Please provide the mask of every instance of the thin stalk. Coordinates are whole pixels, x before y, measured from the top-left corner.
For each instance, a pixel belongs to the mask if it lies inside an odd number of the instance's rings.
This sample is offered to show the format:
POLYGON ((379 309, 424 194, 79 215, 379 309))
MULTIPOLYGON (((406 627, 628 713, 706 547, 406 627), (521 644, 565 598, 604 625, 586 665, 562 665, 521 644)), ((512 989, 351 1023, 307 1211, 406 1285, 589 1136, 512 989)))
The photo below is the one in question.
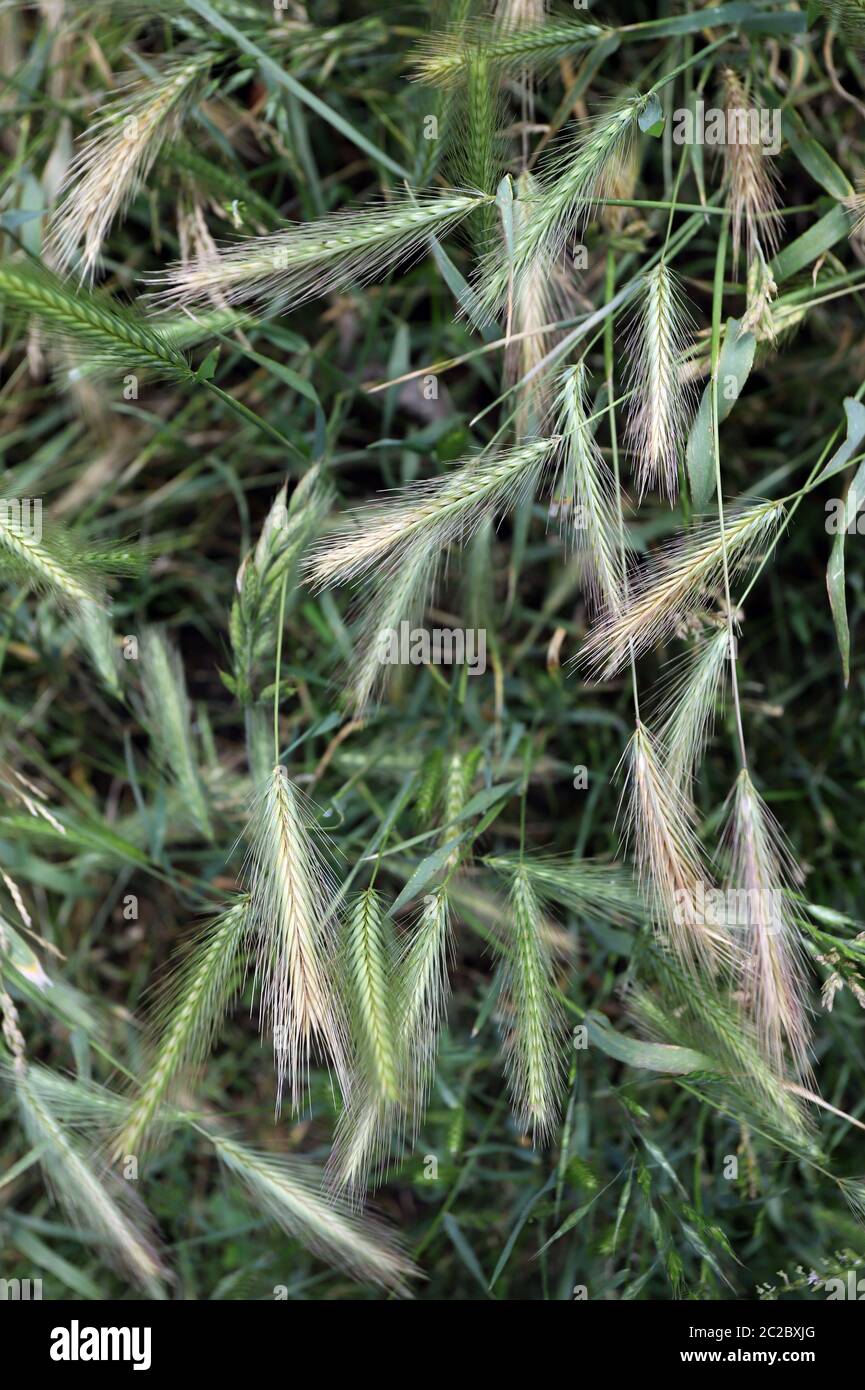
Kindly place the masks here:
MULTIPOLYGON (((708 203, 706 205, 663 200, 653 200, 630 198, 616 198, 599 196, 594 201, 599 206, 615 206, 662 210, 670 210, 724 217, 729 216, 729 210, 725 207, 715 207, 708 203)), ((813 211, 817 208, 816 202, 783 208, 783 215, 790 216, 797 213, 813 211)), ((764 219, 770 214, 760 213, 756 216, 764 219)))
POLYGON ((724 45, 728 42, 728 36, 724 35, 696 53, 691 55, 681 63, 663 75, 647 92, 647 97, 655 94, 672 81, 675 77, 695 64, 705 62, 709 55, 724 45))
POLYGON ((217 397, 246 423, 251 424, 300 458, 307 462, 306 458, 293 442, 289 439, 276 427, 219 387, 213 382, 203 378, 197 378, 198 382, 217 397))
POLYGON ((729 657, 731 668, 731 685, 736 721, 741 769, 747 769, 747 757, 744 736, 737 673, 737 660, 726 541, 720 460, 718 405, 718 367, 720 351, 720 328, 727 241, 729 223, 727 219, 721 224, 716 259, 713 294, 711 375, 711 391, 713 442, 717 501, 721 542, 723 579, 729 643, 729 657))
MULTIPOLYGON (((614 324, 613 315, 609 313, 604 324, 604 358, 608 403, 609 426, 611 441, 611 453, 616 497, 619 537, 620 563, 625 604, 628 600, 627 562, 617 437, 613 375, 614 351, 614 324)), ((605 295, 606 302, 610 303, 615 293, 615 260, 612 250, 608 248, 606 262, 605 295)), ((638 691, 633 644, 629 642, 629 655, 635 720, 640 723, 638 691)))
POLYGON ((672 233, 673 219, 675 212, 685 205, 678 205, 677 196, 686 163, 686 147, 682 147, 682 152, 670 203, 662 259, 665 258, 670 239, 672 233))
POLYGON ((274 736, 274 762, 278 765, 280 758, 279 736, 278 727, 279 705, 279 694, 286 596, 287 592, 288 571, 286 569, 281 584, 278 622, 275 673, 273 718, 274 736))

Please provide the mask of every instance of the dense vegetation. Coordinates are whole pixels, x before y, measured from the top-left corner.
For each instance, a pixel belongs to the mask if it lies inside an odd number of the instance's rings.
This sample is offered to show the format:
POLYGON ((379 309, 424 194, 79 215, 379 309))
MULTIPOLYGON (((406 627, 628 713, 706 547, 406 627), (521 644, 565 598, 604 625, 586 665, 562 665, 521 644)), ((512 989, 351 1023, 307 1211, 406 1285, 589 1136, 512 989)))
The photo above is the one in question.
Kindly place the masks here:
POLYGON ((865 194, 865 6, 766 1, 572 6, 502 0, 492 16, 456 0, 435 8, 309 0, 0 0, 0 411, 5 478, 0 519, 0 780, 0 1278, 42 1277, 47 1297, 229 1299, 630 1299, 826 1297, 825 1281, 865 1262, 862 1064, 865 988, 860 503, 865 500, 865 194), (751 142, 731 138, 730 111, 757 117, 751 142))

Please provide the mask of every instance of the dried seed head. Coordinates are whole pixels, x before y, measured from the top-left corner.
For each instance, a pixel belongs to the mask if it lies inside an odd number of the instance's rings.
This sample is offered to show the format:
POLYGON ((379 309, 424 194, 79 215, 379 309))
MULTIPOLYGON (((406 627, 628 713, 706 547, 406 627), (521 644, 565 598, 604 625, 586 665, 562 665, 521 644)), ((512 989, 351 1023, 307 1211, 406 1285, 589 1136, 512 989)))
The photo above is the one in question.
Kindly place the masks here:
POLYGON ((41 1165, 58 1201, 76 1224, 95 1233, 110 1259, 152 1298, 160 1299, 166 1273, 161 1264, 143 1209, 132 1192, 133 1185, 95 1166, 54 1114, 39 1084, 39 1070, 29 1068, 16 1076, 15 1087, 22 1123, 30 1141, 38 1151, 41 1165))
POLYGON ((93 280, 103 242, 114 219, 125 209, 143 182, 166 140, 175 136, 213 58, 206 53, 170 65, 159 78, 136 82, 114 102, 87 135, 86 142, 70 167, 65 197, 53 219, 49 234, 49 250, 62 270, 70 265, 83 241, 80 268, 81 279, 93 280))
POLYGON ((315 584, 321 586, 358 580, 377 570, 396 573, 408 549, 416 543, 424 545, 430 559, 454 540, 465 540, 486 517, 509 509, 536 484, 553 451, 556 441, 542 438, 497 455, 471 460, 440 477, 413 483, 397 491, 393 499, 377 502, 347 514, 347 524, 321 544, 306 568, 315 584))
POLYGON ((686 438, 689 416, 693 401, 693 387, 683 376, 683 355, 687 342, 689 318, 676 277, 662 260, 646 277, 642 301, 638 306, 629 338, 629 364, 628 379, 631 396, 626 442, 634 453, 636 477, 640 496, 650 487, 656 487, 673 503, 678 493, 678 457, 686 438))
MULTIPOLYGON (((549 325, 565 321, 573 315, 576 303, 569 276, 558 266, 548 273, 540 264, 515 282, 510 300, 508 318, 510 337, 505 352, 505 384, 512 388, 531 373, 536 373, 521 391, 515 428, 518 440, 523 438, 545 418, 550 396, 549 377, 536 370, 555 343, 561 339, 564 330, 549 329, 549 325)), ((522 227, 539 214, 540 186, 532 174, 523 172, 517 180, 517 198, 513 205, 514 232, 518 236, 522 227)))
POLYGON ((684 795, 689 795, 696 767, 712 729, 719 698, 723 693, 726 672, 731 655, 729 633, 726 626, 706 635, 701 634, 683 660, 670 663, 673 669, 665 682, 659 709, 658 738, 665 751, 665 768, 672 782, 684 795))
POLYGON ((731 574, 754 560, 785 512, 782 503, 757 502, 727 515, 723 535, 716 520, 693 528, 686 538, 660 550, 630 582, 628 602, 622 611, 596 623, 576 660, 607 679, 618 671, 632 652, 636 655, 674 634, 683 616, 698 607, 707 588, 716 583, 722 572, 725 550, 731 574))
POLYGON ((564 534, 586 557, 590 596, 596 605, 618 612, 623 598, 623 586, 618 511, 613 476, 596 441, 587 413, 587 374, 582 360, 561 374, 556 402, 557 414, 555 432, 560 440, 557 452, 557 471, 552 490, 564 534))
POLYGON ((625 754, 628 779, 621 805, 626 837, 632 847, 639 879, 654 910, 657 929, 686 967, 693 970, 699 966, 725 964, 731 956, 731 944, 725 933, 717 928, 705 910, 707 895, 713 890, 713 882, 692 827, 689 807, 665 770, 662 753, 646 726, 638 722, 625 754))
POLYGON ((277 1111, 287 1082, 293 1106, 300 1107, 313 1051, 319 1051, 332 1061, 344 1093, 348 1094, 350 1081, 345 1019, 335 984, 334 890, 326 866, 313 840, 310 815, 283 767, 274 767, 250 821, 250 850, 247 866, 250 888, 248 937, 255 956, 254 983, 260 994, 260 1019, 272 1034, 277 1071, 277 1111))
POLYGON ((586 223, 593 207, 604 196, 624 158, 646 98, 630 95, 617 107, 579 129, 567 148, 548 162, 541 177, 537 214, 520 227, 512 249, 501 246, 484 259, 479 276, 479 294, 490 313, 496 313, 506 302, 509 291, 518 296, 523 280, 538 273, 550 276, 570 241, 586 223))
POLYGON ((419 1277, 419 1272, 397 1242, 377 1220, 354 1212, 343 1200, 331 1194, 322 1193, 321 1173, 302 1161, 254 1151, 217 1133, 211 1133, 210 1138, 221 1161, 244 1185, 255 1204, 263 1209, 286 1233, 302 1242, 328 1262, 347 1269, 355 1278, 373 1283, 402 1297, 410 1297, 409 1280, 419 1277))
POLYGON ((210 300, 215 293, 229 304, 254 303, 261 312, 274 313, 352 285, 365 283, 392 270, 398 263, 415 260, 428 247, 430 235, 441 235, 493 200, 490 195, 470 191, 414 196, 370 206, 344 209, 320 220, 292 226, 283 231, 221 248, 215 258, 210 251, 171 268, 155 282, 164 286, 154 295, 160 308, 178 304, 191 306, 210 300))
POLYGON ((723 841, 730 857, 728 884, 745 916, 742 926, 747 932, 747 950, 742 962, 742 983, 767 1059, 780 1075, 789 1069, 789 1058, 799 1079, 810 1075, 809 1047, 810 1031, 807 1020, 806 987, 801 940, 792 909, 791 888, 801 878, 782 830, 756 790, 746 769, 741 771, 731 795, 729 816, 723 841))
POLYGON ((723 73, 723 98, 726 120, 726 142, 724 146, 725 177, 732 220, 732 247, 734 268, 737 263, 744 232, 747 262, 749 267, 756 255, 763 262, 771 259, 778 247, 782 223, 778 210, 777 173, 763 141, 759 110, 750 105, 750 93, 734 70, 726 68, 723 73))

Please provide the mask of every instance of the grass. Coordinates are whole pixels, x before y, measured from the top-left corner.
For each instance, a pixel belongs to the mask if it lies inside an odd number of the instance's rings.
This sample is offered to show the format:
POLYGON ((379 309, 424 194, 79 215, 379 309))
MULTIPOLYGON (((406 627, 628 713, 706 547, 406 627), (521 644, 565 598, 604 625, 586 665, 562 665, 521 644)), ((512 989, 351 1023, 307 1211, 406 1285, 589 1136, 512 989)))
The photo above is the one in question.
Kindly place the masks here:
POLYGON ((0 517, 0 1122, 0 1276, 44 1278, 47 1298, 512 1300, 649 1300, 818 1296, 824 1281, 862 1260, 862 1027, 862 579, 855 505, 863 490, 862 27, 851 4, 790 11, 763 0, 706 24, 698 3, 574 15, 447 3, 431 25, 417 7, 274 10, 262 0, 35 5, 0 2, 3 170, 0 174, 0 449, 7 478, 0 517), (674 113, 702 102, 723 111, 754 104, 782 115, 781 150, 676 143, 674 113), (484 671, 455 662, 382 665, 378 637, 399 629, 484 630, 484 671), (704 913, 706 903, 748 902, 746 921, 704 913), (840 496, 854 525, 830 535, 825 518, 840 496), (41 529, 24 524, 21 499, 42 501, 41 529))

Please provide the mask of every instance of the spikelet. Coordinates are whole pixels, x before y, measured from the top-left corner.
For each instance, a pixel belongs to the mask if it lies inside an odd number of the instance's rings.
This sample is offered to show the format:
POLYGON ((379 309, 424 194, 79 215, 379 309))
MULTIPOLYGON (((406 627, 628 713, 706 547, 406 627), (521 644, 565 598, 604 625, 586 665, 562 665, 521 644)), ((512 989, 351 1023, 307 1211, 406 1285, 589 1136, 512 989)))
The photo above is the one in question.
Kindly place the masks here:
POLYGON ((499 10, 495 22, 479 21, 468 25, 464 31, 443 29, 422 40, 415 48, 413 54, 415 79, 431 86, 451 88, 465 82, 470 45, 482 45, 492 71, 497 74, 529 72, 540 76, 558 62, 594 45, 607 32, 601 27, 573 18, 541 18, 536 0, 519 0, 506 6, 507 16, 499 10))
POLYGON ((664 769, 662 754, 648 728, 638 721, 624 756, 627 778, 620 808, 626 839, 631 845, 639 879, 652 910, 661 940, 669 940, 675 954, 688 969, 728 960, 731 948, 725 935, 708 922, 704 905, 714 886, 690 821, 688 806, 664 769))
POLYGON ((695 770, 712 729, 719 697, 723 692, 725 673, 731 656, 728 628, 723 627, 707 636, 701 635, 683 661, 678 661, 666 682, 659 708, 658 738, 665 751, 665 769, 673 785, 683 793, 689 795, 695 770))
POLYGON ((255 546, 244 558, 237 573, 229 629, 233 654, 233 690, 243 705, 251 703, 261 668, 271 662, 276 643, 279 601, 283 580, 294 581, 300 554, 318 530, 332 499, 332 488, 323 478, 319 467, 315 466, 306 473, 294 489, 290 501, 286 502, 287 484, 280 489, 268 513, 255 546))
POLYGON ((726 517, 723 534, 716 519, 693 528, 683 540, 659 551, 630 582, 628 602, 620 612, 596 622, 577 658, 580 664, 608 679, 623 666, 632 648, 635 656, 666 639, 676 629, 682 618, 699 606, 702 598, 722 574, 725 548, 730 574, 738 571, 753 561, 784 515, 783 503, 755 502, 734 510, 726 517))
POLYGON ((437 805, 443 780, 444 766, 444 750, 437 744, 426 754, 420 769, 419 778, 414 791, 412 813, 414 825, 421 832, 432 828, 434 812, 437 805))
POLYGON ((521 859, 518 855, 500 855, 488 856, 483 862, 496 872, 506 876, 510 882, 519 867, 540 900, 557 903, 581 919, 590 921, 600 919, 610 924, 639 922, 645 919, 645 906, 631 874, 620 866, 570 858, 536 854, 521 859))
POLYGON ((371 1179, 377 1180, 384 1173, 393 1140, 401 1138, 407 1127, 415 1138, 424 1112, 433 1074, 439 1033, 446 1009, 449 988, 448 963, 451 947, 447 890, 440 888, 424 900, 417 921, 404 938, 396 968, 394 1016, 396 1020, 402 1099, 400 1106, 389 1103, 366 1086, 360 1088, 341 1118, 328 1171, 333 1184, 346 1189, 354 1201, 361 1197, 371 1179))
POLYGON ((359 895, 347 913, 344 950, 347 991, 351 1004, 352 1034, 362 1076, 368 1085, 371 1095, 385 1103, 398 1101, 400 1094, 399 1064, 397 1050, 397 1023, 393 1005, 394 964, 391 940, 380 899, 373 889, 369 888, 359 895))
POLYGON ((108 691, 117 699, 123 699, 119 676, 118 652, 111 620, 102 605, 90 598, 81 601, 76 625, 82 642, 96 671, 108 691))
POLYGON ((744 232, 747 266, 757 257, 762 263, 770 260, 778 247, 782 223, 778 212, 777 175, 761 139, 752 140, 749 124, 749 93, 739 77, 731 68, 723 71, 723 97, 725 110, 727 142, 724 147, 725 176, 728 204, 731 213, 733 265, 737 265, 744 232))
POLYGON ((163 1116, 162 1112, 176 1092, 179 1082, 202 1065, 210 1049, 240 974, 240 947, 247 928, 248 899, 241 899, 208 925, 194 948, 171 975, 150 1030, 153 1037, 151 1061, 115 1144, 115 1159, 130 1153, 140 1155, 163 1116))
MULTIPOLYGON (((128 1111, 128 1101, 122 1096, 95 1082, 53 1071, 31 1061, 27 1068, 28 1085, 62 1130, 92 1138, 104 1132, 116 1131, 128 1111)), ((8 1063, 0 1062, 0 1076, 13 1082, 14 1067, 8 1063)))
MULTIPOLYGON (((503 124, 503 107, 497 78, 489 62, 484 45, 468 44, 466 48, 465 86, 452 96, 448 110, 449 134, 448 162, 451 182, 458 187, 469 187, 485 194, 494 194, 499 177, 501 164, 507 160, 500 132, 503 124)), ((478 255, 488 248, 496 228, 496 211, 492 202, 483 202, 472 214, 468 225, 478 255)))
POLYGON ((551 274, 570 240, 585 224, 595 203, 602 198, 621 161, 627 157, 628 147, 646 100, 640 96, 627 96, 617 107, 580 129, 563 151, 546 165, 541 178, 536 213, 520 226, 511 255, 504 246, 492 252, 485 258, 479 274, 478 289, 484 304, 492 315, 503 306, 511 289, 515 295, 520 294, 524 278, 540 273, 551 274))
POLYGON ((805 972, 803 966, 801 941, 791 907, 790 888, 799 876, 783 831, 757 792, 746 769, 741 770, 729 800, 729 816, 723 840, 729 854, 728 899, 735 893, 737 925, 747 930, 747 950, 743 960, 742 982, 766 1057, 779 1075, 788 1070, 788 1055, 798 1078, 809 1078, 810 1071, 805 972))
POLYGON ((555 430, 560 439, 554 496, 568 541, 583 550, 588 560, 589 594, 595 604, 617 612, 622 603, 623 583, 618 530, 618 517, 613 476, 603 457, 587 419, 586 399, 587 373, 582 360, 561 374, 556 404, 558 413, 555 430))
MULTIPOLYGON (((515 425, 516 438, 520 439, 535 431, 546 415, 550 393, 549 378, 538 369, 549 351, 562 336, 562 330, 549 330, 548 325, 564 321, 573 316, 576 301, 568 278, 557 266, 551 274, 540 265, 529 268, 514 289, 509 320, 512 337, 505 350, 504 371, 505 384, 511 389, 532 373, 531 379, 521 391, 515 425)), ((538 216, 540 187, 534 175, 524 171, 517 179, 517 197, 512 206, 515 233, 532 218, 538 216)))
MULTIPOLYGON (((853 1178, 837 1178, 836 1182, 841 1194, 860 1225, 865 1225, 865 1181, 853 1178)), ((865 15, 860 15, 860 41, 865 25, 865 15)))
POLYGON ((769 265, 755 257, 749 266, 746 282, 746 310, 740 321, 739 334, 753 333, 759 343, 776 344, 780 332, 789 332, 801 319, 805 306, 795 305, 786 306, 773 304, 777 291, 777 286, 769 265))
POLYGON ((138 1205, 131 1196, 131 1186, 96 1168, 54 1116, 27 1069, 16 1077, 15 1088, 22 1121, 30 1142, 38 1147, 40 1163, 58 1201, 73 1220, 87 1232, 92 1232, 105 1248, 109 1258, 153 1299, 161 1298, 165 1274, 138 1205))
POLYGON ((463 464, 441 477, 412 483, 397 491, 394 499, 375 503, 348 513, 344 527, 324 541, 306 566, 317 587, 361 579, 376 569, 386 568, 396 574, 408 548, 416 539, 431 557, 451 542, 464 539, 473 532, 484 518, 511 508, 535 486, 553 451, 555 440, 536 440, 490 458, 480 458, 463 464))
MULTIPOLYGON (((443 847, 459 836, 461 827, 457 823, 465 808, 474 781, 481 750, 475 749, 466 757, 458 748, 450 753, 445 765, 442 786, 442 827, 439 838, 443 847)), ((445 869, 455 871, 467 853, 467 845, 456 844, 445 860, 445 869)))
POLYGON ((639 986, 627 991, 628 1012, 652 1041, 693 1048, 707 1058, 723 1083, 733 1104, 732 1111, 741 1122, 745 1105, 759 1123, 806 1150, 810 1142, 807 1119, 801 1103, 766 1060, 755 1029, 736 999, 703 976, 697 989, 690 971, 679 969, 668 955, 659 964, 658 993, 639 986))
POLYGON ((217 294, 230 304, 253 303, 264 313, 296 308, 306 301, 357 284, 364 284, 423 253, 431 235, 441 236, 493 199, 491 195, 473 191, 414 196, 397 201, 339 211, 317 221, 294 225, 277 233, 223 248, 215 259, 210 254, 173 267, 159 279, 165 287, 154 296, 159 307, 201 304, 217 294))
MULTIPOLYGON (((6 988, 5 975, 7 958, 14 965, 13 945, 18 935, 0 919, 0 1031, 11 1056, 10 1078, 13 1084, 27 1075, 26 1044, 20 1027, 19 1016, 14 1001, 6 988)), ((11 889, 12 881, 4 874, 4 880, 11 889)))
POLYGON ((112 102, 87 136, 86 142, 69 168, 64 200, 53 218, 49 231, 48 248, 60 269, 68 267, 75 258, 79 245, 83 242, 79 271, 82 279, 93 280, 103 242, 113 221, 129 204, 149 172, 165 141, 178 133, 184 114, 197 93, 213 56, 205 53, 172 64, 155 80, 148 78, 135 83, 112 102))
POLYGON ((520 1127, 532 1131, 533 1141, 542 1144, 552 1136, 558 1115, 563 1082, 562 1014, 555 992, 552 960, 543 936, 540 907, 528 876, 519 867, 513 877, 510 901, 510 929, 507 940, 507 955, 502 956, 501 973, 506 1024, 505 1059, 515 1116, 520 1127))
MULTIPOLYGON (((33 923, 20 890, 14 880, 4 870, 0 868, 0 878, 6 887, 14 904, 19 917, 26 927, 32 929, 33 923)), ((0 927, 0 955, 4 949, 2 935, 2 927, 0 927)))
POLYGON ((194 823, 208 840, 214 837, 206 795, 198 767, 192 728, 192 716, 180 654, 168 642, 164 634, 157 629, 150 629, 144 634, 141 657, 141 670, 147 713, 147 724, 158 761, 182 793, 186 807, 194 823))
POLYGON ((446 1009, 449 988, 448 961, 452 950, 448 896, 444 887, 425 898, 416 923, 404 937, 396 969, 395 1002, 403 1101, 399 1107, 384 1103, 367 1088, 359 1092, 356 1103, 346 1111, 339 1125, 331 1166, 334 1179, 357 1199, 370 1181, 385 1172, 392 1140, 401 1138, 408 1127, 414 1140, 424 1113, 433 1075, 440 1028, 446 1009))
POLYGON ((386 1172, 392 1143, 404 1130, 404 1113, 395 1103, 384 1101, 364 1085, 354 1089, 351 1100, 340 1115, 326 1171, 326 1183, 329 1191, 342 1194, 354 1206, 362 1206, 369 1186, 376 1187, 386 1172))
POLYGON ((411 628, 424 611, 428 595, 434 587, 439 558, 436 552, 430 554, 425 538, 421 534, 403 553, 399 567, 395 573, 385 572, 374 584, 367 598, 358 627, 348 682, 355 717, 361 717, 370 702, 385 684, 390 667, 384 660, 385 646, 393 633, 400 633, 402 622, 407 622, 411 628))
POLYGON ((0 298, 38 320, 71 354, 85 354, 88 371, 117 374, 119 360, 125 373, 140 368, 179 382, 190 382, 195 376, 182 353, 162 334, 131 310, 119 306, 104 295, 94 294, 82 287, 71 291, 60 278, 41 266, 25 262, 2 261, 0 265, 0 298))
POLYGON ((674 502, 678 491, 678 458, 685 441, 692 391, 682 374, 683 352, 686 344, 688 317, 683 305, 681 292, 672 271, 661 261, 645 278, 643 297, 634 320, 629 343, 629 388, 632 394, 625 442, 634 454, 636 480, 641 498, 649 487, 655 487, 674 502))
MULTIPOLYGON (((181 264, 188 267, 195 261, 201 264, 217 260, 219 251, 207 224, 202 203, 199 197, 184 190, 178 199, 177 212, 177 228, 181 264)), ((218 290, 213 290, 208 298, 216 310, 226 311, 230 308, 218 290)))
POLYGON ((243 1184, 254 1203, 263 1210, 289 1235, 299 1240, 329 1263, 346 1268, 355 1279, 376 1285, 402 1297, 410 1297, 409 1280, 419 1277, 419 1272, 393 1239, 377 1221, 358 1215, 336 1197, 322 1195, 320 1174, 299 1160, 256 1152, 232 1140, 211 1132, 209 1136, 222 1163, 243 1184))
POLYGON ((409 1090, 414 1108, 414 1127, 415 1133, 426 1104, 432 1079, 439 1034, 446 1011, 450 986, 448 964, 452 950, 449 901, 446 888, 441 887, 424 899, 417 921, 405 938, 399 970, 397 993, 403 1039, 410 1059, 410 1075, 409 1090))
POLYGON ((304 565, 308 576, 317 587, 375 577, 357 639, 350 683, 355 713, 361 715, 387 674, 386 644, 404 621, 410 622, 423 608, 434 583, 442 552, 448 544, 471 536, 483 522, 512 507, 535 489, 555 448, 555 440, 535 440, 498 455, 471 461, 438 478, 413 483, 397 492, 395 500, 377 502, 349 513, 342 529, 325 539, 304 565))
POLYGON ((331 1059, 344 1094, 348 1093, 346 1026, 334 979, 335 937, 333 887, 324 862, 312 838, 310 816, 283 766, 273 769, 251 818, 247 867, 251 898, 247 934, 255 956, 254 983, 260 997, 260 1024, 272 1034, 277 1074, 277 1113, 287 1083, 293 1107, 300 1107, 313 1052, 318 1050, 331 1059))
POLYGON ((101 574, 80 557, 80 551, 68 533, 55 526, 48 530, 36 524, 25 499, 4 499, 0 504, 0 574, 23 583, 29 583, 39 592, 48 592, 66 608, 81 613, 86 605, 98 605, 105 603, 101 574))

